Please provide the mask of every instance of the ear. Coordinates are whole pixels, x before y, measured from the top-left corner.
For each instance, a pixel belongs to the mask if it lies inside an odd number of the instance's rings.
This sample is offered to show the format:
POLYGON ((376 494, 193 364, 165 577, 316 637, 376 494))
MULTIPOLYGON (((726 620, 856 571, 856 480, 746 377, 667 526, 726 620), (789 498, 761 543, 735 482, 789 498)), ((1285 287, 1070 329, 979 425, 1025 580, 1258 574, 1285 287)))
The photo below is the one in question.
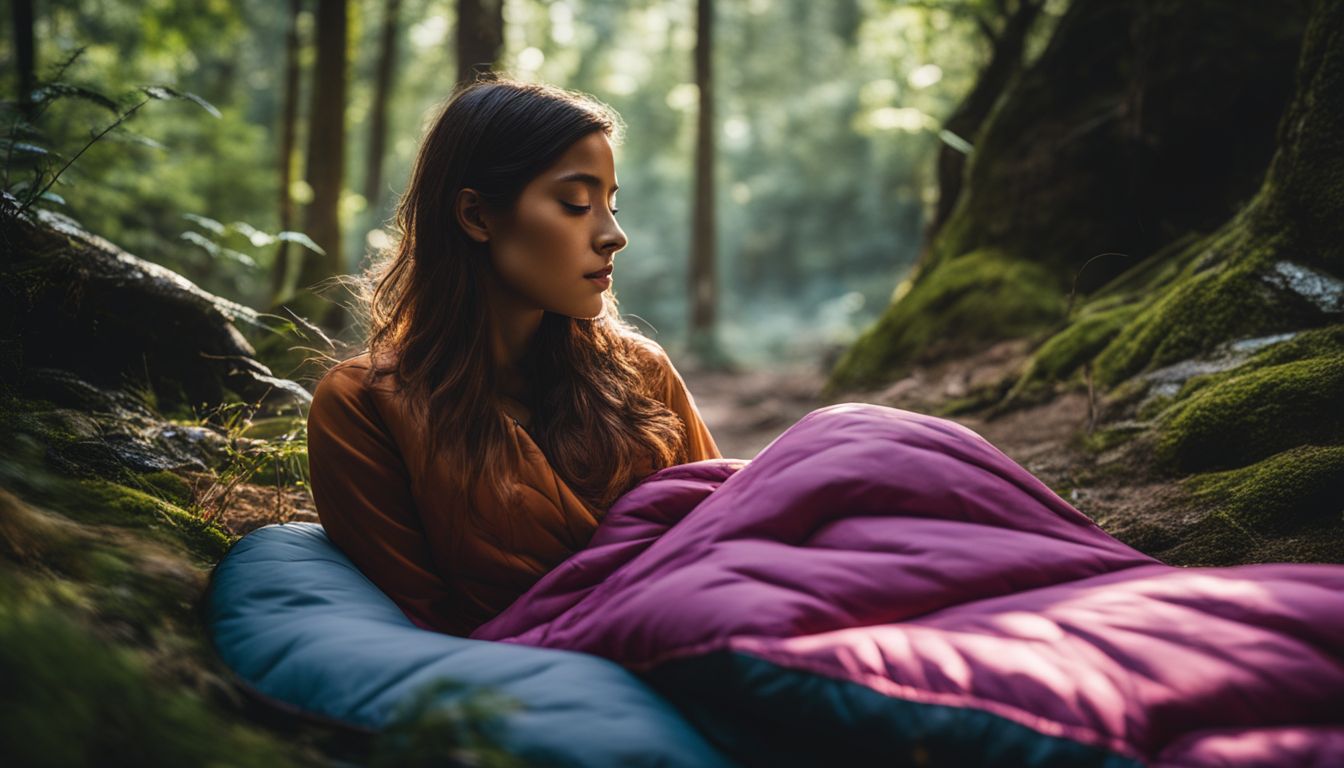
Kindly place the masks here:
POLYGON ((478 242, 484 243, 489 240, 488 224, 485 218, 481 197, 475 190, 468 188, 462 188, 458 193, 454 206, 454 213, 459 224, 468 237, 478 242))

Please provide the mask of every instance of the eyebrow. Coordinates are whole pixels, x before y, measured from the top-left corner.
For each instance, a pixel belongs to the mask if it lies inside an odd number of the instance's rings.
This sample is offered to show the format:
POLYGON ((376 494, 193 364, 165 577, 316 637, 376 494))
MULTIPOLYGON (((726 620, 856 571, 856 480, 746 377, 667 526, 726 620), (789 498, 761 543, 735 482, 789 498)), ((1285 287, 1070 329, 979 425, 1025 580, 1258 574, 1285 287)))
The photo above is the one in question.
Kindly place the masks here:
MULTIPOLYGON (((556 178, 556 182, 578 181, 601 188, 603 181, 594 175, 584 172, 571 172, 556 178)), ((619 191, 619 184, 614 184, 611 190, 613 192, 619 191)))

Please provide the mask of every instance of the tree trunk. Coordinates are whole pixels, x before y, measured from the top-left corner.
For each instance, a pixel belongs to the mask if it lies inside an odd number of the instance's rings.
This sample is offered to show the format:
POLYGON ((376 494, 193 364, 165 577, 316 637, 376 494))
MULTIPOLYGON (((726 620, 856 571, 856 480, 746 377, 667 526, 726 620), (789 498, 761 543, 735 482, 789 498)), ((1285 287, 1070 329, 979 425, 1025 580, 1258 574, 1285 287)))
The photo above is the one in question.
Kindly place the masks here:
MULTIPOLYGON (((291 189, 293 182, 293 160, 298 110, 300 68, 298 58, 300 44, 298 34, 298 21, 303 0, 289 0, 289 22, 285 38, 286 54, 279 155, 277 159, 279 168, 279 226, 282 231, 293 230, 295 213, 291 189)), ((293 295, 295 277, 292 273, 288 239, 279 241, 271 276, 271 308, 278 308, 293 295)))
POLYGON ((695 52, 695 74, 699 97, 697 120, 692 247, 688 273, 691 310, 690 314, 689 347, 702 362, 712 366, 721 362, 716 336, 716 314, 717 292, 715 263, 716 259, 715 189, 714 178, 715 132, 713 54, 713 0, 697 0, 697 38, 695 52))
MULTIPOLYGON (((306 176, 313 191, 313 199, 306 212, 305 232, 325 251, 324 257, 310 252, 305 253, 299 280, 301 288, 312 291, 317 283, 345 272, 346 268, 342 250, 339 208, 344 174, 344 112, 346 103, 347 61, 347 0, 318 0, 316 25, 317 37, 317 53, 309 120, 309 138, 306 169, 306 176)), ((301 299, 299 313, 328 328, 339 330, 345 319, 344 307, 338 302, 328 301, 312 293, 301 299)))
MULTIPOLYGON (((990 60, 979 74, 972 90, 944 123, 944 129, 971 143, 994 105, 1007 88, 1010 81, 1019 71, 1027 37, 1043 5, 1043 0, 1020 0, 1014 10, 1005 18, 1001 32, 986 29, 992 48, 990 60)), ((925 232, 926 243, 935 235, 950 215, 960 194, 966 156, 961 150, 945 143, 940 148, 937 164, 938 198, 935 214, 925 232)))
POLYGON ((1256 191, 1274 149, 1275 128, 1288 100, 1306 17, 1304 3, 1292 0, 1230 5, 1216 0, 1080 0, 1069 6, 1040 56, 1016 78, 979 133, 956 206, 890 306, 838 362, 827 388, 883 385, 921 363, 976 352, 1000 340, 1033 335, 1065 321, 1073 291, 1087 295, 1179 237, 1216 228, 1256 191))
POLYGON ((459 0, 457 38, 458 83, 471 82, 479 75, 493 71, 502 54, 504 39, 503 0, 459 0))
POLYGON ((364 194, 368 208, 377 218, 380 209, 383 160, 386 130, 387 103, 391 91, 392 77, 397 55, 397 41, 401 0, 386 0, 385 17, 376 72, 375 87, 370 117, 370 130, 366 158, 365 188, 364 194))
POLYGON ((30 123, 34 118, 34 106, 31 100, 31 95, 35 86, 36 56, 34 33, 34 12, 32 0, 13 0, 12 11, 12 19, 14 27, 14 37, 18 98, 21 112, 30 123))

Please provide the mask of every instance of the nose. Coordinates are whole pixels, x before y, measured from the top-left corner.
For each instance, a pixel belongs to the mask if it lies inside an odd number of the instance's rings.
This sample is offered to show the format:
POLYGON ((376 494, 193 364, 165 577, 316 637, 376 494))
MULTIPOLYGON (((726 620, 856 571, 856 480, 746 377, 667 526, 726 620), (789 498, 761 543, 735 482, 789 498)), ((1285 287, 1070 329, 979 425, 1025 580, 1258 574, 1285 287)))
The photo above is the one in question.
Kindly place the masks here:
POLYGON ((623 249, 627 243, 627 238, 625 234, 618 224, 613 220, 610 224, 609 228, 604 230, 599 239, 598 251, 609 257, 623 249))

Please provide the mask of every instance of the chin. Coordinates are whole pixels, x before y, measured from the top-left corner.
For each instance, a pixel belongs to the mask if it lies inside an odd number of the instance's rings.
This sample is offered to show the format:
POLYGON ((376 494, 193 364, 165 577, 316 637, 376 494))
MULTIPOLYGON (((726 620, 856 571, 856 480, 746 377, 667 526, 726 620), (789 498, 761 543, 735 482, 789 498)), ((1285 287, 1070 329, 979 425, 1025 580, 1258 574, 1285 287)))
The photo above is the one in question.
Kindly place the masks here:
POLYGON ((582 320, 592 320, 596 319, 602 315, 606 306, 602 298, 602 294, 598 294, 595 300, 563 309, 552 310, 559 314, 582 320))
POLYGON ((591 310, 581 314, 582 319, 592 320, 596 319, 602 315, 606 305, 600 300, 600 294, 599 296, 599 300, 591 310))

